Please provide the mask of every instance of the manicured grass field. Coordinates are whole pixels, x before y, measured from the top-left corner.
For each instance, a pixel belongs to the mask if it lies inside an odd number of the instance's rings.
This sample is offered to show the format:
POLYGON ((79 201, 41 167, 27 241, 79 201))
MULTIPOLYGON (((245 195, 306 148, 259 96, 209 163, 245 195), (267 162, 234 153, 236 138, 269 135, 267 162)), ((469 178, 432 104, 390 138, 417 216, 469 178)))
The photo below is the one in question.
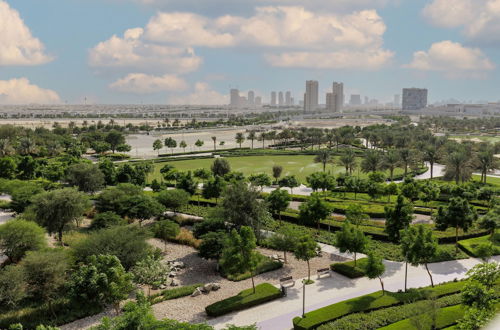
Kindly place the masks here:
MULTIPOLYGON (((489 184, 499 186, 500 186, 500 177, 494 177, 488 176, 486 181, 488 185, 489 184)), ((481 176, 479 175, 473 175, 473 179, 476 181, 480 181, 481 176)))
POLYGON ((482 142, 486 142, 495 143, 500 142, 500 137, 490 136, 470 135, 451 135, 450 138, 452 139, 471 140, 481 140, 482 142))
MULTIPOLYGON (((314 163, 314 156, 310 155, 271 155, 267 156, 230 157, 226 158, 230 163, 232 171, 242 172, 246 176, 253 174, 266 173, 272 176, 272 166, 279 165, 283 167, 283 171, 282 176, 295 175, 300 181, 305 183, 307 176, 315 172, 322 171, 322 163, 314 163)), ((214 159, 196 159, 175 161, 167 162, 178 170, 183 171, 193 171, 200 168, 210 169, 214 159)), ((333 164, 328 164, 326 170, 332 174, 337 175, 341 173, 345 173, 345 168, 339 165, 338 157, 333 164)), ((154 171, 149 177, 150 181, 154 179, 161 180, 160 170, 166 163, 155 163, 154 171)), ((396 169, 394 175, 403 174, 403 169, 396 169)), ((366 178, 367 174, 360 172, 360 177, 366 178)), ((362 159, 358 157, 358 165, 362 159)))
POLYGON ((490 235, 480 237, 463 240, 459 241, 460 246, 469 254, 473 256, 477 257, 476 249, 479 245, 483 244, 492 243, 494 247, 494 255, 500 255, 500 233, 497 231, 492 239, 490 235))

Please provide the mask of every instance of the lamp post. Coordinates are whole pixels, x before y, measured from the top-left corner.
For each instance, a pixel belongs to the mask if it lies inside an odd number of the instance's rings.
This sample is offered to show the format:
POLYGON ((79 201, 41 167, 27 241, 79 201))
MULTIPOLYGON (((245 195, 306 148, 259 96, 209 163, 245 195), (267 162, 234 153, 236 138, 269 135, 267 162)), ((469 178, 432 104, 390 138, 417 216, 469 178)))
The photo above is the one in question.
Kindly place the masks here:
POLYGON ((303 309, 302 318, 305 318, 305 289, 306 285, 303 280, 303 309))

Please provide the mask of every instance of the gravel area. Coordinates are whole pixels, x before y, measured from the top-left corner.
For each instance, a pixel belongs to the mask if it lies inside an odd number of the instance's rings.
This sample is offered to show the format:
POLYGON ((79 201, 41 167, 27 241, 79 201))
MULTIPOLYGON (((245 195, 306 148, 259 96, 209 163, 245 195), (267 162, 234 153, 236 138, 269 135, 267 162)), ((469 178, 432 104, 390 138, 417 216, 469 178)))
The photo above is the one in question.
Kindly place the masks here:
MULTIPOLYGON (((216 262, 204 260, 199 257, 195 249, 187 246, 174 244, 168 244, 166 260, 176 260, 184 262, 187 267, 176 275, 176 279, 183 285, 188 285, 196 283, 203 283, 216 282, 221 284, 221 289, 215 292, 209 294, 196 297, 186 297, 163 302, 153 306, 155 316, 159 319, 167 318, 185 322, 198 323, 206 321, 205 307, 211 304, 234 295, 245 289, 251 288, 251 279, 238 282, 232 282, 221 277, 216 270, 216 262)), ((297 279, 307 277, 307 263, 294 258, 289 252, 287 255, 288 263, 281 269, 255 276, 255 283, 258 284, 266 282, 277 285, 281 277, 292 276, 297 279)), ((335 261, 343 261, 347 259, 324 253, 321 257, 314 258, 311 262, 311 276, 314 277, 316 269, 325 268, 335 261)), ((275 251, 267 249, 259 248, 258 250, 265 255, 282 254, 275 251)), ((163 243, 153 238, 150 243, 161 248, 163 247, 163 243)))

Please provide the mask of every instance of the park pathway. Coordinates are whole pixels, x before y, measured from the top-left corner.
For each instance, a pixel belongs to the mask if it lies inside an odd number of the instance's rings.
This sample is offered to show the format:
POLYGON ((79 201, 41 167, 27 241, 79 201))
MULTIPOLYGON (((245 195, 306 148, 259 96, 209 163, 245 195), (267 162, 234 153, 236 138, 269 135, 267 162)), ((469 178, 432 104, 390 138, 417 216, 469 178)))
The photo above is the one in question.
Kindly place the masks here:
MULTIPOLYGON (((301 281, 297 278, 295 287, 289 289, 287 297, 262 305, 253 308, 219 317, 208 321, 208 323, 218 329, 223 328, 226 324, 245 325, 256 323, 260 330, 287 330, 292 328, 292 318, 302 315, 302 292, 303 288, 301 281)), ((331 278, 314 279, 316 283, 306 286, 306 312, 314 310, 335 303, 381 290, 379 280, 371 280, 367 278, 351 279, 333 272, 331 278)), ((436 284, 464 278, 467 271, 482 261, 471 258, 467 259, 430 264, 429 268, 436 284)), ((397 291, 404 288, 405 263, 385 261, 386 271, 383 277, 386 290, 397 291)), ((418 267, 408 266, 408 288, 416 288, 430 285, 430 279, 424 267, 418 267)), ((336 248, 327 245, 321 244, 322 249, 326 252, 337 254, 336 248)), ((500 262, 500 255, 493 258, 494 262, 500 262)), ((349 257, 349 254, 342 254, 349 257)))

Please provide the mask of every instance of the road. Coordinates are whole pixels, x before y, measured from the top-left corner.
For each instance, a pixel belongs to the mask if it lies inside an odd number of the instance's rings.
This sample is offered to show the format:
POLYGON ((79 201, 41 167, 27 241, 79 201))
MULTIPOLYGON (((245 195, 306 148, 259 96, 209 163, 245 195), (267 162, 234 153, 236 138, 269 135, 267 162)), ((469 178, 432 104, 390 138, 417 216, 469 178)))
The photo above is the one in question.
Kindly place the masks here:
MULTIPOLYGON (((297 279, 295 287, 289 289, 287 297, 242 311, 230 314, 210 320, 208 323, 218 329, 223 328, 226 324, 245 325, 256 323, 260 330, 283 330, 292 328, 292 318, 302 315, 302 293, 303 287, 300 280, 297 279)), ((306 286, 306 312, 348 299, 368 294, 381 290, 379 281, 366 278, 350 279, 336 273, 330 278, 314 279, 316 283, 306 286)), ((462 260, 430 264, 429 268, 436 284, 464 278, 467 271, 480 262, 480 260, 471 258, 462 260)), ((404 288, 404 276, 405 268, 404 263, 385 261, 386 271, 383 277, 386 290, 397 291, 404 288)), ((430 279, 424 267, 418 267, 408 266, 408 288, 416 288, 430 285, 430 279)), ((494 262, 500 262, 500 255, 493 258, 494 262)), ((322 249, 330 249, 323 245, 322 249)))

